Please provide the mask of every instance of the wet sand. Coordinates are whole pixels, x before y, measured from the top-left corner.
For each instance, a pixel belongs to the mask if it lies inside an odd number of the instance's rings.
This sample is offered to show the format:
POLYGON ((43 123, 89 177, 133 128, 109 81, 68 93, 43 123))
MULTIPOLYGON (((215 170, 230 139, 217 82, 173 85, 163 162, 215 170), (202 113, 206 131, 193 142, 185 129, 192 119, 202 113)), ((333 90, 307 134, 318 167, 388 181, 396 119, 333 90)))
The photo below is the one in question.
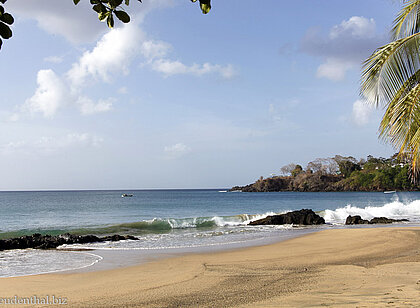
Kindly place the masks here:
POLYGON ((135 266, 94 272, 50 274, 0 279, 0 297, 54 296, 67 299, 68 307, 323 307, 327 306, 338 307, 396 307, 420 305, 420 228, 385 228, 341 229, 326 230, 270 245, 213 253, 193 254, 160 260, 135 266))

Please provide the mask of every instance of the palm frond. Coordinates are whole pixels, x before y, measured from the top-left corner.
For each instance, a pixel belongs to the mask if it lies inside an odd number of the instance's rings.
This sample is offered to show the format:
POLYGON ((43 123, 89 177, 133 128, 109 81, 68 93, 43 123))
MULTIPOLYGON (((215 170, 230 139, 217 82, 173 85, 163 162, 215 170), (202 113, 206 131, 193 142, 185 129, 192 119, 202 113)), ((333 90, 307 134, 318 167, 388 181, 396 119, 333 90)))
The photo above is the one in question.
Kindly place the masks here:
POLYGON ((420 84, 418 80, 420 72, 417 72, 405 85, 398 93, 395 98, 388 106, 381 123, 380 128, 380 138, 384 139, 390 142, 399 152, 399 157, 408 157, 411 162, 411 172, 412 180, 416 180, 420 170, 420 84))
POLYGON ((380 137, 386 140, 388 140, 397 148, 399 148, 401 153, 411 148, 412 137, 413 137, 419 127, 420 113, 418 101, 420 93, 420 83, 414 86, 408 85, 406 89, 403 90, 404 93, 390 103, 385 113, 380 126, 380 137))
POLYGON ((408 1, 402 1, 406 4, 402 9, 394 21, 392 30, 391 31, 391 36, 393 40, 397 40, 411 35, 419 32, 420 28, 420 0, 410 0, 408 1))
POLYGON ((420 92, 417 93, 416 102, 416 106, 414 114, 412 120, 412 129, 410 141, 407 147, 407 151, 411 152, 413 156, 413 165, 415 170, 418 171, 420 166, 419 164, 420 158, 420 111, 418 106, 419 104, 419 98, 420 92))
POLYGON ((418 52, 420 40, 420 32, 390 43, 377 49, 363 64, 361 91, 361 95, 365 97, 370 102, 377 106, 381 104, 386 106, 393 100, 395 96, 409 79, 420 69, 420 61, 418 52))

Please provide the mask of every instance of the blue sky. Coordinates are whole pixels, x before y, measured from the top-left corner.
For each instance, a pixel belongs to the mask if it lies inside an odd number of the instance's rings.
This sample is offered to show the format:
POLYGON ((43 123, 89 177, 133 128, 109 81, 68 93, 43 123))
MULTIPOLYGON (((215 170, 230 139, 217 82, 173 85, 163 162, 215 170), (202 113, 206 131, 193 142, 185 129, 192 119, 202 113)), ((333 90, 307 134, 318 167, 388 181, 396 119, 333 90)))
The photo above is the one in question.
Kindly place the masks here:
POLYGON ((304 165, 317 157, 331 157, 337 154, 364 157, 368 155, 389 156, 395 151, 378 140, 377 133, 382 111, 371 109, 362 102, 358 94, 361 62, 376 48, 388 41, 388 33, 393 19, 399 9, 399 4, 393 0, 345 1, 322 0, 280 1, 213 1, 213 10, 207 15, 202 15, 197 5, 185 0, 144 0, 142 5, 134 1, 128 10, 132 18, 132 23, 111 30, 98 21, 87 0, 75 7, 71 0, 9 0, 4 7, 15 16, 14 37, 3 44, 0 61, 3 77, 0 87, 0 125, 3 132, 0 136, 0 190, 53 189, 217 188, 250 183, 259 177, 279 172, 281 167, 291 162, 304 165))

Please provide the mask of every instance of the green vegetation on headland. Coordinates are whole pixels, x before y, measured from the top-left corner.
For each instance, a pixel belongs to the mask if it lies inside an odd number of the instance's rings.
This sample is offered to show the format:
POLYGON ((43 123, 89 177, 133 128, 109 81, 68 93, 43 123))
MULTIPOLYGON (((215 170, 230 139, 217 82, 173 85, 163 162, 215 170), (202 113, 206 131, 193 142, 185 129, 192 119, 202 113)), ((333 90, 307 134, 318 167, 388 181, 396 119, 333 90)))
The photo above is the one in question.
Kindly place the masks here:
POLYGON ((412 183, 410 179, 410 166, 409 162, 401 159, 396 154, 389 158, 376 158, 368 155, 367 159, 361 159, 358 161, 352 157, 345 157, 338 155, 332 158, 319 158, 309 163, 305 170, 301 165, 291 164, 285 166, 281 168, 282 176, 274 176, 267 178, 260 177, 255 183, 244 186, 235 186, 230 191, 257 192, 296 191, 310 192, 329 191, 389 191, 398 190, 411 191, 420 189, 420 185, 412 183))

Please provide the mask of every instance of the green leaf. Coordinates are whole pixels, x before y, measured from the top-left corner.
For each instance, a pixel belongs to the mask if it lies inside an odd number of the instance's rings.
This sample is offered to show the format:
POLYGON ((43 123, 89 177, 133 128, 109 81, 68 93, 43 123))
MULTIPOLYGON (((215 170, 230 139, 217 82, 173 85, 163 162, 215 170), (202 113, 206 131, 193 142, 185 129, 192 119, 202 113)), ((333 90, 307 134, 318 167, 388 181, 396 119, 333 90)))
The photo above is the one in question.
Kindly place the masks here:
POLYGON ((0 15, 4 14, 5 11, 4 10, 3 6, 0 6, 0 15))
POLYGON ((14 23, 14 19, 12 15, 8 13, 3 13, 5 14, 0 15, 0 20, 7 24, 12 25, 14 23))
POLYGON ((98 4, 101 2, 98 0, 90 0, 90 3, 94 5, 94 4, 98 4))
POLYGON ((12 37, 12 32, 9 26, 1 22, 0 23, 0 36, 5 39, 10 39, 8 38, 12 37))
POLYGON ((198 0, 191 0, 193 3, 197 1, 198 0))
POLYGON ((125 0, 125 5, 129 6, 129 1, 131 0, 125 0))
POLYGON ((121 5, 123 0, 109 0, 108 5, 113 9, 114 9, 121 5))
POLYGON ((105 12, 102 12, 98 13, 98 17, 100 21, 103 21, 112 13, 109 11, 105 12))
POLYGON ((114 26, 114 21, 113 16, 114 15, 110 14, 107 19, 107 24, 109 28, 113 28, 114 26))
POLYGON ((102 13, 100 12, 104 13, 108 11, 107 10, 105 6, 102 4, 100 3, 95 5, 91 8, 98 13, 102 13))
POLYGON ((211 6, 206 4, 202 4, 200 5, 202 10, 203 14, 206 14, 210 12, 211 6))
POLYGON ((200 0, 200 6, 203 13, 204 14, 205 14, 209 13, 211 9, 210 0, 200 0))
POLYGON ((3 43, 1 39, 0 40, 0 49, 1 51, 2 43, 3 43))
POLYGON ((81 0, 73 0, 74 4, 77 5, 80 1, 81 0))
POLYGON ((114 12, 117 18, 124 23, 126 23, 130 22, 130 18, 128 14, 126 12, 122 11, 116 11, 114 12))

